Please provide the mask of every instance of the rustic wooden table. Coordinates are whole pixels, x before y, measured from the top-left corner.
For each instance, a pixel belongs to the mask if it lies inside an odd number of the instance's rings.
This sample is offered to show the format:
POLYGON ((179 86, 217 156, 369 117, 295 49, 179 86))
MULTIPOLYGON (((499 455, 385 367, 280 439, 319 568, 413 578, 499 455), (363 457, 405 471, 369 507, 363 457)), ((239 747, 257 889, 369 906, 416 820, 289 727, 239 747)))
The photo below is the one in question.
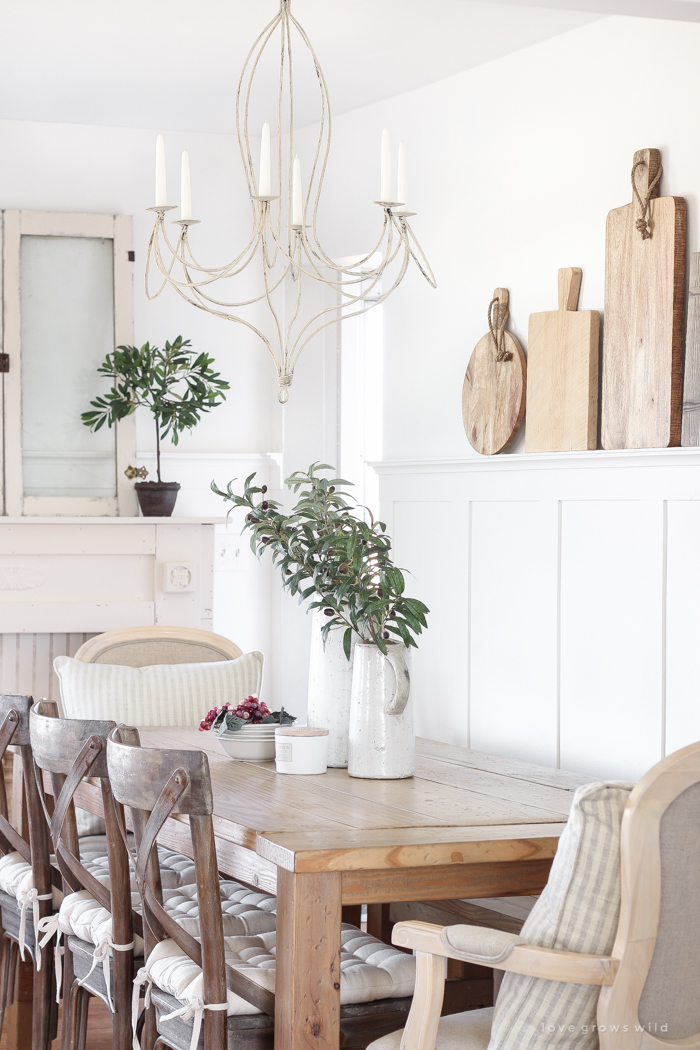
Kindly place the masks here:
MULTIPOLYGON (((278 896, 275 1050, 336 1050, 339 1044, 339 948, 342 905, 532 894, 543 888, 576 787, 587 780, 577 775, 419 738, 415 778, 398 781, 372 781, 349 778, 346 770, 333 769, 322 775, 305 777, 276 774, 273 763, 243 764, 228 759, 214 735, 187 728, 140 730, 143 746, 205 750, 209 757, 214 799, 214 822, 220 871, 278 896)), ((186 818, 170 819, 158 839, 164 844, 187 853, 191 848, 186 818)), ((97 790, 84 783, 75 801, 98 813, 97 790)))

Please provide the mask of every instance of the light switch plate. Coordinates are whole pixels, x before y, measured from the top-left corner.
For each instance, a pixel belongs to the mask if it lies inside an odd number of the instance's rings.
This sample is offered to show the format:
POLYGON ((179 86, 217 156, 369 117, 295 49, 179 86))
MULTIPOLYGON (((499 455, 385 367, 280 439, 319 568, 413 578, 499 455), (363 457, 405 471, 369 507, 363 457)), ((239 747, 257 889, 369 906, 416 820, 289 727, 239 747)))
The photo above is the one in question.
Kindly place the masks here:
POLYGON ((194 563, 184 562, 169 562, 163 564, 163 591, 170 593, 185 593, 192 592, 196 589, 195 584, 195 567, 194 563))

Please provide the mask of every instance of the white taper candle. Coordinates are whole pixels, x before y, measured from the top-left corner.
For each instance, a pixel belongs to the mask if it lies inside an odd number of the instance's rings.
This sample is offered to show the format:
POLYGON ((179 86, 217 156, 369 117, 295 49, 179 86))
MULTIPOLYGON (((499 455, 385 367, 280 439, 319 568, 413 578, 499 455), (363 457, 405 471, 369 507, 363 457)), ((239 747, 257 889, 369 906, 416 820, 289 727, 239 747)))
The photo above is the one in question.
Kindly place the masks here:
POLYGON ((265 122, 262 129, 260 153, 260 162, 258 192, 258 196, 271 196, 270 144, 270 132, 269 123, 265 122))
POLYGON ((292 226, 303 226, 303 205, 301 175, 301 169, 299 157, 295 156, 293 164, 292 195, 292 226))
POLYGON ((380 201, 387 203, 392 201, 391 151, 389 132, 385 126, 382 133, 381 150, 381 186, 380 201))
POLYGON ((167 206, 167 195, 166 170, 164 140, 162 134, 158 133, 156 143, 156 160, 155 183, 155 207, 167 206))
POLYGON ((397 201, 405 208, 408 203, 408 190, 407 167, 407 162, 405 142, 402 140, 399 146, 398 159, 397 201))
POLYGON ((182 152, 181 173, 181 219, 192 219, 191 191, 190 171, 188 150, 182 152))

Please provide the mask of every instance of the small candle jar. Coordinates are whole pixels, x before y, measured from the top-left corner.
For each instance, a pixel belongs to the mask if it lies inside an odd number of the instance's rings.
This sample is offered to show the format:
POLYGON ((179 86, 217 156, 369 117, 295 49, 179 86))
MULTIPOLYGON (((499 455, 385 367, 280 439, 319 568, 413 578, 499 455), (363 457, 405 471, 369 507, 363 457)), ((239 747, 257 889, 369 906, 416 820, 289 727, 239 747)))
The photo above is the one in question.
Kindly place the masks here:
POLYGON ((283 726, 277 729, 275 735, 276 757, 276 769, 278 773, 305 775, 316 775, 325 773, 327 769, 329 730, 320 728, 283 726))

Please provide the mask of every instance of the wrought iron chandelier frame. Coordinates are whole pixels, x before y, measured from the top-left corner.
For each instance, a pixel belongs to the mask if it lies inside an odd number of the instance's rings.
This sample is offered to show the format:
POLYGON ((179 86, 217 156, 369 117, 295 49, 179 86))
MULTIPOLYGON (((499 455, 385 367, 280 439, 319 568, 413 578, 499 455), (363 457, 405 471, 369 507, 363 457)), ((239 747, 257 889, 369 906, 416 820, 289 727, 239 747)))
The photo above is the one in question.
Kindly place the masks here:
POLYGON ((437 287, 433 272, 407 220, 413 215, 402 202, 376 201, 383 211, 382 229, 374 246, 351 266, 338 264, 323 249, 317 231, 318 210, 331 144, 331 107, 325 77, 308 35, 290 11, 290 0, 280 0, 279 11, 256 38, 243 65, 236 94, 236 130, 252 211, 252 229, 247 244, 231 262, 219 267, 206 267, 197 260, 190 245, 189 228, 200 221, 186 217, 174 221, 181 229, 174 244, 168 236, 164 218, 173 205, 157 205, 149 209, 156 214, 148 248, 145 273, 146 296, 153 301, 168 285, 193 306, 247 327, 259 337, 271 354, 277 372, 279 401, 286 402, 298 358, 311 339, 329 325, 358 315, 385 301, 403 280, 412 258, 431 287, 437 287), (280 33, 277 154, 277 184, 282 190, 285 137, 289 143, 284 210, 281 195, 259 195, 249 138, 249 107, 254 80, 264 52, 278 29, 280 33), (320 126, 309 181, 303 198, 302 223, 293 224, 294 104, 292 51, 292 28, 310 52, 318 81, 321 101, 320 126), (261 262, 262 290, 251 298, 233 302, 216 298, 208 290, 217 281, 235 278, 251 265, 259 253, 261 262), (301 317, 303 279, 321 282, 336 292, 336 301, 305 320, 301 317), (273 339, 250 321, 234 312, 265 301, 273 321, 273 339), (284 321, 272 298, 289 277, 297 285, 290 319, 284 321), (156 291, 151 293, 148 278, 153 264, 162 280, 156 291), (383 277, 394 262, 398 266, 387 287, 383 287, 383 277), (288 99, 288 132, 282 135, 286 95, 288 99), (287 224, 281 223, 286 210, 287 224), (305 221, 310 208, 310 224, 305 221))

